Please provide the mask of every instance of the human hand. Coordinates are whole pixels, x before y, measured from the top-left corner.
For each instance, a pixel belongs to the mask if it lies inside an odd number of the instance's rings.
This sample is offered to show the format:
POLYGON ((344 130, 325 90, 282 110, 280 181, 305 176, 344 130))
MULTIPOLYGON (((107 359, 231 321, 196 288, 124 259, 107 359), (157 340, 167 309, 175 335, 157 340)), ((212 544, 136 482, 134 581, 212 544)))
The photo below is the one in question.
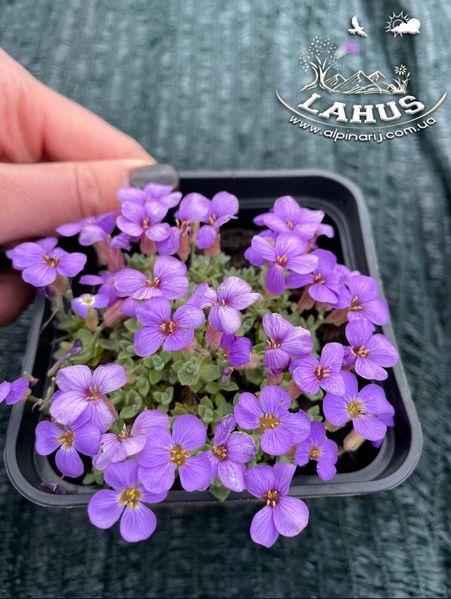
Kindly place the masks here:
MULTIPOLYGON (((128 176, 131 171, 156 162, 139 143, 84 108, 45 86, 0 48, 0 161, 1 207, 0 246, 10 246, 27 238, 40 237, 53 233, 58 225, 79 220, 85 217, 114 210, 117 205, 116 190, 128 184, 128 176)), ((9 269, 0 271, 0 327, 15 318, 31 298, 32 289, 21 280, 20 273, 9 269)))

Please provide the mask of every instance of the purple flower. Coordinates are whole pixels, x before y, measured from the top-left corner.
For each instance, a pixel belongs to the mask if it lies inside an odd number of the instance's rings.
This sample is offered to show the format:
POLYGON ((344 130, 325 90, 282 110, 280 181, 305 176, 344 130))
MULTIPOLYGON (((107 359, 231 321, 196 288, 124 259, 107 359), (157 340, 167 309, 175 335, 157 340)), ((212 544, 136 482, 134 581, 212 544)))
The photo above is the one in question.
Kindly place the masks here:
POLYGON ((156 259, 152 275, 148 276, 141 272, 133 269, 127 268, 120 271, 115 274, 115 286, 119 296, 124 297, 132 297, 140 300, 163 296, 169 299, 177 299, 183 296, 188 290, 189 284, 186 274, 187 268, 181 261, 169 256, 161 256, 156 259))
POLYGON ((84 465, 78 453, 88 456, 94 456, 98 451, 101 433, 95 425, 89 422, 87 417, 84 414, 71 425, 62 426, 50 421, 40 421, 36 428, 36 443, 35 445, 37 453, 45 456, 57 451, 55 458, 56 465, 62 474, 69 477, 74 478, 81 476, 84 471, 84 465))
POLYGON ((167 239, 158 243, 157 248, 161 255, 170 255, 176 253, 183 254, 183 259, 188 258, 190 238, 193 232, 192 227, 193 224, 201 221, 201 219, 207 216, 209 208, 209 200, 201 194, 195 193, 191 193, 184 197, 180 204, 179 208, 174 215, 176 219, 177 225, 171 228, 167 239))
POLYGON ((312 252, 312 255, 318 257, 318 265, 313 272, 309 274, 301 275, 294 273, 290 274, 287 280, 287 287, 292 288, 298 288, 309 284, 308 291, 309 295, 316 301, 335 305, 338 300, 338 296, 341 288, 340 283, 340 275, 336 271, 336 258, 334 254, 326 250, 319 249, 312 252))
POLYGON ((180 350, 190 343, 194 335, 194 328, 202 326, 205 317, 201 310, 191 305, 186 304, 179 307, 171 316, 171 305, 169 300, 163 297, 158 297, 149 300, 137 308, 137 319, 144 326, 135 333, 134 346, 136 354, 140 356, 148 356, 154 354, 162 344, 165 351, 175 351, 180 350))
POLYGON ((115 223, 118 212, 115 211, 101 215, 85 218, 76 223, 65 224, 57 228, 57 232, 64 237, 70 237, 79 234, 79 244, 85 246, 89 246, 99 241, 105 241, 108 236, 112 233, 115 227, 115 223))
POLYGON ((94 494, 89 502, 88 513, 91 523, 95 526, 102 529, 111 528, 120 518, 120 533, 124 540, 131 542, 144 540, 151 536, 155 530, 157 522, 154 513, 143 503, 157 503, 163 501, 168 493, 155 493, 146 491, 139 482, 138 473, 138 467, 136 461, 132 460, 110 465, 104 476, 106 482, 113 490, 101 490, 94 494))
POLYGON ((28 378, 26 376, 22 376, 12 382, 4 381, 0 384, 0 403, 4 401, 8 405, 13 405, 17 403, 22 400, 27 398, 30 392, 29 387, 30 383, 28 378))
POLYGON ((293 325, 278 314, 274 313, 263 315, 263 327, 269 338, 265 346, 264 366, 273 371, 282 372, 289 364, 293 357, 309 354, 313 348, 313 341, 310 332, 302 327, 293 325))
POLYGON ((347 365, 353 365, 355 372, 362 377, 366 379, 385 380, 388 375, 385 368, 394 366, 398 359, 398 354, 395 348, 385 336, 381 334, 373 334, 375 328, 366 318, 351 321, 347 325, 345 331, 346 337, 351 347, 346 347, 345 360, 347 365))
POLYGON ((98 367, 92 372, 88 366, 82 365, 71 366, 60 369, 55 380, 61 392, 55 394, 50 407, 50 414, 57 422, 68 425, 73 424, 77 418, 86 412, 90 422, 94 423, 102 433, 107 430, 115 418, 116 414, 114 409, 107 397, 107 393, 117 390, 127 383, 127 375, 125 369, 119 364, 107 364, 98 367))
POLYGON ((149 201, 162 203, 167 209, 175 207, 179 202, 182 195, 180 192, 174 192, 172 186, 152 183, 142 189, 135 187, 131 187, 123 188, 118 191, 118 197, 121 203, 134 202, 143 205, 149 201))
POLYGON ((241 316, 239 311, 248 307, 252 304, 261 299, 261 294, 252 292, 250 284, 235 276, 229 276, 219 286, 217 292, 205 284, 200 285, 192 295, 189 301, 191 304, 200 307, 212 306, 208 318, 209 322, 215 330, 225 333, 235 333, 239 328, 241 324, 241 316))
POLYGON ((378 441, 385 436, 387 425, 380 416, 385 416, 393 410, 386 398, 383 388, 375 384, 367 385, 359 391, 357 379, 353 373, 344 372, 343 376, 345 387, 345 392, 341 397, 331 393, 326 394, 323 401, 323 408, 325 416, 329 422, 336 426, 342 426, 351 420, 356 433, 371 441, 378 441))
POLYGON ((318 266, 318 258, 312 254, 306 254, 306 244, 299 235, 291 233, 282 233, 277 238, 274 245, 270 239, 255 235, 252 240, 252 248, 258 254, 269 264, 269 268, 266 274, 265 281, 266 286, 269 291, 274 294, 279 295, 283 293, 285 288, 285 279, 286 271, 292 271, 301 274, 311 273, 318 266))
POLYGON ((251 358, 252 346, 250 339, 242 336, 237 336, 225 333, 221 335, 220 347, 225 357, 232 366, 237 367, 241 367, 249 363, 251 358))
POLYGON ((383 325, 387 323, 389 319, 388 308, 386 300, 380 297, 378 291, 377 283, 372 277, 359 274, 352 274, 345 277, 345 285, 341 288, 338 302, 334 307, 338 309, 348 309, 347 318, 351 321, 362 318, 366 318, 376 325, 383 325))
POLYGON ((58 275, 65 277, 75 277, 83 268, 87 259, 85 255, 77 252, 70 254, 60 248, 56 247, 57 239, 49 237, 35 242, 27 242, 20 244, 13 249, 7 252, 7 256, 12 260, 14 268, 22 271, 22 277, 24 281, 36 287, 44 287, 52 284, 56 279, 58 275))
MULTIPOLYGON (((257 251, 251 246, 245 250, 244 256, 252 265, 260 267, 264 265, 266 261, 262 256, 259 251, 257 251)), ((257 237, 261 238, 265 241, 273 245, 274 245, 279 234, 269 230, 265 230, 258 234, 257 237)), ((253 245, 259 246, 259 243, 253 245)))
POLYGON ((319 210, 314 211, 300 207, 297 201, 292 196, 282 196, 275 201, 273 211, 261 215, 255 219, 256 224, 265 226, 278 233, 296 233, 307 242, 311 241, 317 231, 319 225, 324 217, 324 213, 319 210))
POLYGON ((154 242, 166 239, 169 233, 170 228, 167 223, 160 223, 167 214, 168 208, 164 204, 157 202, 148 202, 143 205, 136 202, 125 202, 121 208, 121 214, 117 219, 117 225, 121 231, 133 237, 140 238, 145 237, 154 242))
POLYGON ((304 466, 311 460, 317 461, 317 473, 322 480, 331 480, 336 474, 336 469, 335 465, 338 458, 338 448, 336 443, 326 437, 326 430, 323 423, 316 421, 311 421, 311 431, 309 437, 303 442, 298 445, 296 451, 294 458, 295 462, 300 466, 304 466))
POLYGON ((154 427, 148 430, 146 445, 137 458, 139 465, 139 477, 145 488, 160 492, 168 491, 174 483, 176 470, 178 469, 181 485, 186 491, 205 490, 210 483, 212 474, 210 460, 205 452, 197 455, 192 455, 193 451, 200 449, 206 443, 206 429, 201 420, 192 415, 186 414, 175 418, 172 427, 172 434, 163 427, 154 427))
POLYGON ((136 455, 143 449, 146 442, 146 434, 148 429, 152 426, 159 426, 167 429, 169 426, 169 419, 168 415, 158 410, 144 410, 136 418, 131 428, 124 425, 124 427, 120 434, 107 433, 103 435, 100 440, 100 448, 93 460, 93 466, 98 469, 103 470, 111 463, 121 462, 129 457, 136 455))
POLYGON ((247 392, 241 394, 234 410, 235 419, 240 427, 247 430, 256 430, 262 432, 261 445, 263 451, 270 455, 282 455, 288 452, 295 443, 301 442, 308 437, 310 430, 310 421, 307 415, 302 411, 295 413, 288 412, 291 404, 291 398, 287 391, 274 386, 266 386, 261 389, 259 399, 251 393, 247 392))
POLYGON ((297 498, 287 496, 290 484, 296 468, 293 464, 281 462, 273 466, 261 465, 248 469, 245 474, 246 488, 250 494, 265 501, 266 505, 254 515, 250 530, 251 537, 254 542, 269 548, 274 544, 279 535, 290 537, 296 536, 306 527, 309 517, 309 512, 305 503, 297 498))
POLYGON ((293 370, 293 377, 296 384, 303 392, 314 395, 322 388, 326 391, 336 393, 338 396, 344 392, 344 387, 341 369, 343 361, 344 349, 340 343, 328 343, 323 347, 319 361, 313 356, 308 356, 302 359, 299 366, 293 370))
POLYGON ((216 240, 220 227, 232 219, 236 217, 239 207, 238 199, 233 195, 224 191, 216 194, 208 204, 208 210, 207 214, 201 216, 200 221, 208 224, 201 227, 197 236, 197 246, 201 249, 207 249, 213 246, 216 240))
POLYGON ((255 444, 251 436, 242 432, 232 432, 236 425, 233 415, 229 415, 218 421, 215 430, 212 449, 207 454, 210 460, 212 468, 212 478, 218 476, 223 485, 230 490, 237 492, 243 491, 245 487, 244 478, 245 469, 245 464, 253 459, 255 454, 255 444))
POLYGON ((106 295, 108 298, 108 305, 111 306, 116 302, 118 298, 115 287, 114 282, 114 274, 108 271, 106 271, 99 275, 84 275, 80 277, 80 283, 84 285, 98 286, 99 284, 98 294, 102 295, 106 295))
POLYGON ((73 299, 71 303, 72 308, 75 313, 85 319, 88 318, 89 310, 100 308, 104 308, 108 306, 109 300, 108 296, 101 294, 94 295, 87 293, 73 299))

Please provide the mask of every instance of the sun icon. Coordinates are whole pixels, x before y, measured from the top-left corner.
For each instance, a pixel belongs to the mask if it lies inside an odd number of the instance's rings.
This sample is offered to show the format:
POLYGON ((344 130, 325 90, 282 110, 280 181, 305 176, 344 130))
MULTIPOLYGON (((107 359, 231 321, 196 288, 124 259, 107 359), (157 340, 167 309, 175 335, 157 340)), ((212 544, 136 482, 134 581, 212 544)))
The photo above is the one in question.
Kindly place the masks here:
POLYGON ((387 25, 385 31, 393 33, 395 38, 399 34, 402 38, 402 32, 397 29, 400 25, 405 24, 410 20, 408 14, 402 11, 398 14, 394 13, 388 18, 387 25))

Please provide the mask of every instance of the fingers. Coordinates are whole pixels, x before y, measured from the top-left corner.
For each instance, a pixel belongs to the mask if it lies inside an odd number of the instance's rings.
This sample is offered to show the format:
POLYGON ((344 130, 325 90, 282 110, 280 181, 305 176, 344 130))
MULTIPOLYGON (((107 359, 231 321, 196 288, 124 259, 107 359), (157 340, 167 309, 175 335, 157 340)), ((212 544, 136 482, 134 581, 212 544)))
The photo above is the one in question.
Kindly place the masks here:
POLYGON ((108 212, 117 208, 118 202, 116 195, 119 188, 127 185, 131 171, 144 165, 141 160, 114 160, 116 161, 48 163, 29 165, 0 164, 0 180, 3 187, 0 202, 2 218, 0 229, 0 245, 4 245, 19 239, 43 236, 53 233, 57 226, 65 223, 78 221, 85 217, 108 212))
POLYGON ((25 283, 21 278, 20 273, 10 270, 0 271, 0 327, 8 324, 18 317, 20 313, 32 299, 34 293, 33 288, 25 283))
POLYGON ((85 161, 135 158, 145 161, 149 164, 155 162, 139 143, 107 123, 101 118, 42 84, 0 48, 0 122, 9 125, 0 127, 0 160, 17 163, 45 161, 85 161))

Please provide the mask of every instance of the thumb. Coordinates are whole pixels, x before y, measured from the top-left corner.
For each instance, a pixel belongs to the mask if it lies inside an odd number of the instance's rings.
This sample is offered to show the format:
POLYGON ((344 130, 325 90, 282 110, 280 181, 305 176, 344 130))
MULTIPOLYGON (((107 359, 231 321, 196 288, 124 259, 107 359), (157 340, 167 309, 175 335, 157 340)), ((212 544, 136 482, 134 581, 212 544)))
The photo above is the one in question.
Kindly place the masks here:
POLYGON ((112 211, 118 207, 117 190, 121 187, 128 185, 129 176, 132 171, 148 164, 140 160, 114 160, 108 161, 46 163, 27 165, 0 164, 0 180, 2 184, 1 206, 2 220, 0 235, 0 245, 27 238, 43 236, 53 233, 57 226, 65 223, 78 221, 85 217, 112 211))

